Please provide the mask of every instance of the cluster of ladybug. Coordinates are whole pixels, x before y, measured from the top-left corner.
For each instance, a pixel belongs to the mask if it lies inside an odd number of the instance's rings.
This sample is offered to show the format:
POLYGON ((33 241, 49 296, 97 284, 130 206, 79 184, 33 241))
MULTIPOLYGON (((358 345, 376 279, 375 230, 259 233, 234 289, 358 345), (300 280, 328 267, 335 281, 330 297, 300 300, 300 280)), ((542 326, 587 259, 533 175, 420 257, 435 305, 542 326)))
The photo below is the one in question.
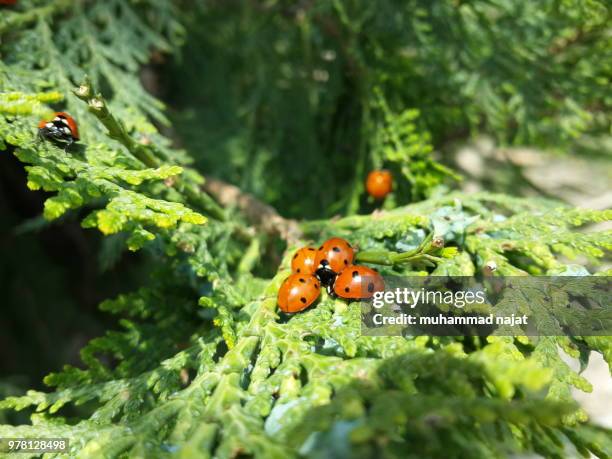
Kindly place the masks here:
POLYGON ((39 130, 38 133, 41 138, 57 143, 65 144, 66 148, 75 142, 79 140, 79 131, 75 120, 67 112, 55 112, 50 120, 41 120, 38 126, 39 130))
POLYGON ((376 291, 384 291, 384 282, 381 275, 375 270, 365 266, 353 264, 355 253, 353 248, 346 240, 339 238, 331 238, 325 242, 317 249, 306 247, 301 248, 294 254, 291 265, 292 273, 283 283, 278 293, 278 305, 283 312, 290 313, 299 312, 309 307, 319 297, 321 286, 326 287, 329 294, 333 296, 351 300, 367 299, 372 297, 376 291))

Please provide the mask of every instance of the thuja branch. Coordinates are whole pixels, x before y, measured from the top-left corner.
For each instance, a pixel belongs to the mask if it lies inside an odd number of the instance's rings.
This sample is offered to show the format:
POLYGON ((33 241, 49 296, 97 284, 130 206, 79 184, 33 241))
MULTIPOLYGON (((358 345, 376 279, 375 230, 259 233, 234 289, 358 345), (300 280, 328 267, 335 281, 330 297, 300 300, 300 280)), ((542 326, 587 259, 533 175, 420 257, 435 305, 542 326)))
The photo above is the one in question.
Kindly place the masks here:
POLYGON ((147 167, 155 168, 160 166, 161 162, 147 145, 141 144, 135 141, 127 132, 121 122, 114 117, 108 108, 105 100, 98 94, 94 95, 91 84, 83 84, 73 92, 80 99, 88 103, 89 109, 107 129, 109 137, 119 142, 126 147, 127 150, 147 167))
POLYGON ((411 263, 415 263, 434 264, 439 262, 444 258, 454 254, 456 251, 453 247, 444 249, 444 240, 440 237, 434 237, 431 232, 416 248, 405 252, 383 251, 363 251, 356 253, 355 261, 390 266, 411 263))
MULTIPOLYGON (((86 82, 73 92, 76 96, 88 104, 90 110, 107 129, 109 137, 119 142, 137 159, 147 167, 155 168, 160 166, 162 162, 153 144, 146 145, 138 142, 131 137, 121 122, 111 113, 105 100, 100 94, 94 94, 91 82, 86 82)), ((190 204, 218 220, 226 220, 225 212, 206 192, 200 189, 198 185, 179 179, 174 184, 177 190, 183 193, 190 204)))

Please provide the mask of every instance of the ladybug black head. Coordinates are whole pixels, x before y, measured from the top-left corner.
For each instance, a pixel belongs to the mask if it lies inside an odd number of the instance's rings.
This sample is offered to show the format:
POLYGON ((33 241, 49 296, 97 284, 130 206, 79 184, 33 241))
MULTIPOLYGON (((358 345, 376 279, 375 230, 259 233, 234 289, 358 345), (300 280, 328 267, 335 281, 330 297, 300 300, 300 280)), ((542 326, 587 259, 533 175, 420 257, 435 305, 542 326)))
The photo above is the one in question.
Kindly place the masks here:
POLYGON ((329 286, 333 285, 334 281, 336 277, 336 273, 326 266, 319 265, 321 266, 315 271, 315 275, 319 280, 323 286, 329 287, 329 286))

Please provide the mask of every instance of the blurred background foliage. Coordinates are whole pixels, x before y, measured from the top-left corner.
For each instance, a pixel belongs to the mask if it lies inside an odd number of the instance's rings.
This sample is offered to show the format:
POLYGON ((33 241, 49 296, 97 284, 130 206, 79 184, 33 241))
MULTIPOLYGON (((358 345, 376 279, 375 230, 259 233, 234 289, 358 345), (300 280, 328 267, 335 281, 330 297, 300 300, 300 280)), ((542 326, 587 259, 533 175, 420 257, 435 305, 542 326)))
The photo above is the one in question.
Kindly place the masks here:
MULTIPOLYGON (((329 1, 210 1, 189 9, 186 19, 186 42, 178 57, 162 67, 164 99, 168 101, 178 138, 196 159, 198 167, 248 190, 275 206, 282 214, 297 218, 328 216, 338 212, 368 209, 362 198, 364 173, 373 166, 414 167, 413 155, 406 153, 394 164, 376 152, 376 137, 382 123, 394 123, 380 109, 381 99, 397 117, 406 109, 414 110, 395 127, 410 126, 417 136, 424 136, 442 162, 452 163, 449 147, 476 135, 487 134, 499 145, 530 145, 554 151, 610 157, 611 99, 610 91, 612 40, 609 24, 612 11, 606 1, 547 0, 539 2, 504 0, 482 1, 355 0, 329 1)), ((399 203, 420 198, 423 193, 400 189, 399 203)), ((427 180, 426 189, 438 182, 427 180)))

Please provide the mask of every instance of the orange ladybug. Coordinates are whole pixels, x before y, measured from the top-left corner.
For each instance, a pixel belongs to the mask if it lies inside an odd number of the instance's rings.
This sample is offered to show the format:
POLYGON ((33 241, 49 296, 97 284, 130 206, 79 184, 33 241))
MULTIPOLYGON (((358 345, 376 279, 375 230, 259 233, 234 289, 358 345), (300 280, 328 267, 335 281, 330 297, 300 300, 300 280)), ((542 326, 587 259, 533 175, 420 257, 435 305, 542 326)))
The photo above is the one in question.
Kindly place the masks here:
POLYGON ((368 175, 366 181, 366 189, 369 195, 378 200, 382 199, 392 191, 392 184, 393 180, 390 171, 386 170, 373 170, 368 175))
POLYGON ((295 273, 291 275, 284 281, 279 290, 278 295, 278 304, 282 312, 291 313, 299 312, 307 308, 316 301, 320 294, 320 282, 314 275, 300 274, 295 273))
POLYGON ((349 299, 371 299, 375 292, 384 290, 384 281, 381 275, 373 269, 359 265, 351 265, 342 270, 336 278, 333 286, 333 290, 336 295, 342 298, 349 299))
POLYGON ((350 244, 345 240, 341 238, 331 238, 324 242, 319 248, 315 259, 316 275, 324 286, 330 286, 337 273, 346 267, 352 264, 355 256, 354 250, 350 244))
POLYGON ((55 112, 51 120, 41 120, 38 126, 39 132, 39 136, 47 140, 54 142, 59 142, 66 143, 67 146, 79 140, 79 133, 76 121, 67 112, 55 112))
POLYGON ((316 249, 309 247, 304 247, 295 252, 291 264, 292 273, 314 274, 316 267, 315 260, 317 253, 316 249))

